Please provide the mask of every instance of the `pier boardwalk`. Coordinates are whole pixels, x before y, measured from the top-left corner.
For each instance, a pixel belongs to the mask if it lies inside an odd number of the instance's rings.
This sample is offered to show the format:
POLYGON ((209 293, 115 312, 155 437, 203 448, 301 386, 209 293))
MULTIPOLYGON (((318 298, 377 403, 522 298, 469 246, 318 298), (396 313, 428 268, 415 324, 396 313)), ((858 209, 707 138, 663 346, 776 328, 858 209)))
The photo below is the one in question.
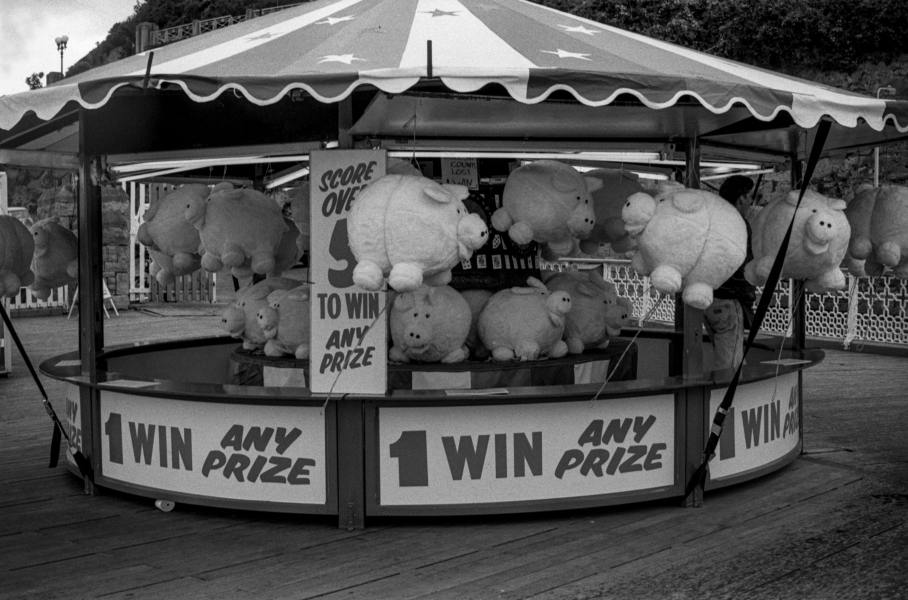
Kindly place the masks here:
MULTIPOLYGON (((702 508, 681 508, 671 502, 539 514, 468 518, 370 519, 365 531, 338 531, 335 518, 245 512, 180 505, 170 514, 155 509, 151 500, 118 493, 84 497, 81 482, 62 467, 47 469, 51 424, 41 405, 41 397, 16 351, 13 374, 0 383, 0 598, 304 599, 516 598, 555 599, 767 599, 908 598, 908 358, 828 350, 824 363, 804 372, 804 455, 783 470, 750 483, 707 494, 702 508)), ((219 335, 214 305, 175 306, 127 312, 104 322, 107 344, 219 335)), ((15 324, 34 362, 77 348, 77 321, 62 317, 18 318, 15 324)), ((42 379, 59 414, 63 409, 59 383, 42 379)))

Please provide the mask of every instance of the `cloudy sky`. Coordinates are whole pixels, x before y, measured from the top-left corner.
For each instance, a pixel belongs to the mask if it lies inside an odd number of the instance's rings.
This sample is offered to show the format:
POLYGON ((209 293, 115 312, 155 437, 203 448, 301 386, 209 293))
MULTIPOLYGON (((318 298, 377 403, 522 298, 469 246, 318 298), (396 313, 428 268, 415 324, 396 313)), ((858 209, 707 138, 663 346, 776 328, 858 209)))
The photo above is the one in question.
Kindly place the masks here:
POLYGON ((64 71, 84 56, 99 42, 104 41, 111 26, 132 14, 135 0, 0 0, 0 96, 28 91, 25 79, 34 72, 60 71, 60 55, 56 48, 55 38, 64 34, 70 38, 64 54, 64 71))

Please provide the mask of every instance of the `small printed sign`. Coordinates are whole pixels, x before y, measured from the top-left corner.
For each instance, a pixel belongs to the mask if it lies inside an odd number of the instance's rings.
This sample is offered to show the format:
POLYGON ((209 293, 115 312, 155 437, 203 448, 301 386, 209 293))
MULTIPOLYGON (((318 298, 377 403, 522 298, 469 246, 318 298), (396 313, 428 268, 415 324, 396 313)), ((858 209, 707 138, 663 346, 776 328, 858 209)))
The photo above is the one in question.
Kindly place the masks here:
POLYGON ((472 190, 479 190, 479 177, 478 160, 475 158, 443 158, 441 161, 442 183, 463 185, 472 190))

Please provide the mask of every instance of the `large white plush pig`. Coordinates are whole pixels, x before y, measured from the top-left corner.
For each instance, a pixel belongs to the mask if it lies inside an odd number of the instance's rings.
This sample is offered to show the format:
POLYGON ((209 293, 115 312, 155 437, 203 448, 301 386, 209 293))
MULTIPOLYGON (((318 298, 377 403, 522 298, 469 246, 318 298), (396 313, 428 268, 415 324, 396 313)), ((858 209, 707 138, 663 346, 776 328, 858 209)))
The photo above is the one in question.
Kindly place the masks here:
POLYGON ((471 310, 466 300, 453 287, 444 286, 422 286, 415 291, 398 294, 394 300, 390 318, 390 329, 393 345, 389 352, 389 359, 399 362, 437 362, 448 363, 461 362, 467 358, 468 350, 465 344, 471 325, 471 310))
POLYGON ((503 192, 502 205, 492 216, 492 226, 499 231, 506 232, 516 244, 524 245, 534 241, 546 244, 551 255, 563 256, 573 251, 573 237, 583 238, 589 235, 596 222, 591 193, 602 187, 602 181, 595 178, 586 178, 571 166, 557 161, 541 160, 517 168, 509 176, 503 192))
POLYGON ((820 293, 843 289, 846 282, 840 266, 847 252, 851 229, 844 212, 846 205, 845 201, 829 198, 811 190, 806 190, 800 207, 795 214, 799 193, 795 191, 771 201, 755 218, 752 226, 753 232, 752 247, 754 259, 746 265, 744 275, 750 283, 760 286, 765 283, 793 215, 794 223, 788 248, 780 277, 806 280, 806 289, 811 292, 820 293))
POLYGON ((59 223, 58 218, 52 217, 37 222, 30 228, 34 241, 35 249, 32 269, 35 275, 35 280, 31 285, 31 289, 40 300, 47 300, 52 290, 76 281, 78 277, 78 262, 79 254, 78 239, 74 233, 59 223))
POLYGON ((447 184, 443 185, 421 176, 391 174, 377 179, 357 195, 350 212, 347 224, 350 248, 358 263, 353 272, 353 281, 366 290, 378 291, 387 276, 390 287, 399 292, 414 291, 425 281, 428 285, 442 285, 451 281, 451 268, 472 256, 473 251, 484 245, 489 237, 488 229, 480 216, 468 213, 463 201, 470 194, 465 186, 447 184))
POLYGON ((731 276, 746 258, 746 223, 734 206, 719 196, 705 191, 682 188, 668 190, 654 197, 642 192, 631 196, 621 212, 627 231, 635 237, 638 249, 632 260, 632 267, 639 273, 650 277, 653 287, 661 293, 672 294, 682 290, 683 302, 698 309, 706 309, 713 302, 713 291, 731 276))
POLYGON ((862 271, 859 262, 847 265, 852 274, 860 276, 865 274, 873 276, 883 275, 884 267, 892 267, 894 275, 902 279, 908 278, 908 186, 881 186, 873 187, 859 188, 855 197, 848 203, 845 213, 851 227, 851 238, 849 246, 849 254, 856 261, 864 261, 862 271))

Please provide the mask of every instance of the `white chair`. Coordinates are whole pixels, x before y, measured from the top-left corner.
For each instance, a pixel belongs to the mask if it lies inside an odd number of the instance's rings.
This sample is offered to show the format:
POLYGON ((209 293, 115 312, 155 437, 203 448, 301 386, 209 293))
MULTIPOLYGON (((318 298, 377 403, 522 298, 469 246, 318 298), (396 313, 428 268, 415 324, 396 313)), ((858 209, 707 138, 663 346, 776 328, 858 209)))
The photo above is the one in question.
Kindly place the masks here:
MULTIPOLYGON (((104 303, 105 300, 110 302, 112 308, 117 316, 120 316, 105 281, 102 280, 102 307, 108 319, 110 317, 109 313, 104 303)), ((77 287, 74 294, 67 319, 71 317, 73 311, 75 306, 78 301, 79 293, 79 288, 77 287)))

